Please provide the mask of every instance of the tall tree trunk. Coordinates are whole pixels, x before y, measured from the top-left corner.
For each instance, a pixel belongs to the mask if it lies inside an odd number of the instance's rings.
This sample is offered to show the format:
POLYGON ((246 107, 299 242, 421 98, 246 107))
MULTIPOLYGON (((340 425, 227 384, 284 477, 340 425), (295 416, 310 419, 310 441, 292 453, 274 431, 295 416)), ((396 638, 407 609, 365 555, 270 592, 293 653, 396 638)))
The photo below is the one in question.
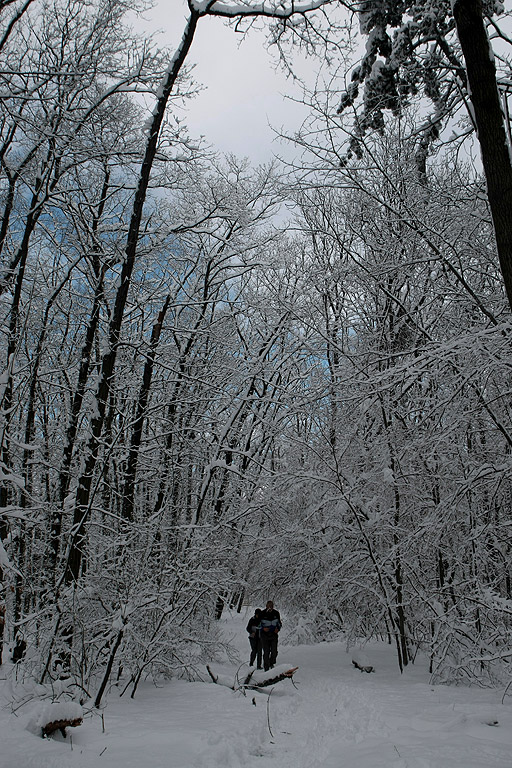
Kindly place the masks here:
POLYGON ((199 14, 193 10, 189 18, 180 44, 170 64, 153 116, 143 159, 128 232, 126 250, 120 278, 120 286, 117 292, 109 332, 108 350, 103 357, 96 399, 97 409, 91 421, 91 437, 88 444, 84 470, 79 480, 74 511, 72 534, 69 548, 65 574, 66 583, 76 582, 80 575, 86 535, 86 524, 88 516, 93 477, 99 455, 101 435, 114 372, 122 323, 132 275, 135 263, 143 211, 152 168, 157 150, 160 132, 169 98, 188 53, 195 35, 199 14))
POLYGON ((496 70, 492 55, 492 50, 483 19, 483 9, 481 0, 456 0, 453 7, 453 12, 459 38, 465 61, 467 78, 487 186, 487 191, 494 228, 501 270, 510 307, 512 307, 512 161, 497 82, 496 70))

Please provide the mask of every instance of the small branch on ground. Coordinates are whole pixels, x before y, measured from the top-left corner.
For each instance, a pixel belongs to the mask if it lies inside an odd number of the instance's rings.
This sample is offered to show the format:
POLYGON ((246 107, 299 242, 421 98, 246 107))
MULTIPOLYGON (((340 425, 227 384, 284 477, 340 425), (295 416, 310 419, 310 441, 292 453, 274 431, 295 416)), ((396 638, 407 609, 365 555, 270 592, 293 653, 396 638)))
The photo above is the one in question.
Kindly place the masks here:
POLYGON ((267 701, 267 722, 268 728, 271 738, 273 738, 274 737, 271 729, 270 722, 270 709, 269 711, 270 705, 270 698, 273 691, 273 689, 272 689, 269 694, 267 701))
POLYGON ((217 683, 218 681, 218 676, 216 676, 212 671, 208 664, 206 667, 209 674, 214 683, 217 683))

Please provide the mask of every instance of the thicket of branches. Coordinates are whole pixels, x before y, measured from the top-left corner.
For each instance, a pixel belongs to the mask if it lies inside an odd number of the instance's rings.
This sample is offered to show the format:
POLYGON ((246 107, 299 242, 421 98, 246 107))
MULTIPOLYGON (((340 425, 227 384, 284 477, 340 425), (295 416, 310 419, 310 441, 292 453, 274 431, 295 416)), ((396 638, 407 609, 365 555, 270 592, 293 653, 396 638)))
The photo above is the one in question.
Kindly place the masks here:
MULTIPOLYGON (((296 140, 305 153, 299 169, 253 168, 233 158, 219 159, 172 121, 172 101, 186 97, 190 84, 182 68, 198 21, 216 5, 190 2, 191 14, 179 51, 167 55, 123 30, 124 2, 58 0, 41 8, 36 2, 0 4, 3 37, 0 42, 0 356, 2 360, 0 442, 0 606, 5 612, 4 641, 28 645, 17 676, 100 703, 111 684, 132 694, 147 675, 195 674, 223 642, 212 626, 226 601, 236 604, 267 591, 297 618, 300 637, 389 638, 402 669, 423 649, 437 678, 496 681, 509 675, 512 606, 510 509, 511 491, 510 319, 484 185, 477 171, 449 146, 418 168, 419 137, 407 129, 408 114, 382 132, 358 134, 358 155, 346 162, 343 113, 333 121, 328 111, 296 140), (150 120, 135 92, 157 100, 150 120), (284 201, 293 209, 293 220, 280 226, 284 201)), ((233 3, 233 19, 245 13, 233 3)))

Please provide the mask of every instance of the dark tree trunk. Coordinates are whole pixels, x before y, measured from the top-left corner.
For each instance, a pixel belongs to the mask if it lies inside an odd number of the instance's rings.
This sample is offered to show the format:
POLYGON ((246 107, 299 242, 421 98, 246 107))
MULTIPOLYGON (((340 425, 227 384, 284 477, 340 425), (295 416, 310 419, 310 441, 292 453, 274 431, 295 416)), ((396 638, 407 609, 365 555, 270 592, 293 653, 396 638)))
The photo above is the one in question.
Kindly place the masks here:
POLYGON ((467 79, 481 151, 490 208, 493 222, 500 265, 510 308, 512 305, 512 162, 498 88, 495 65, 492 59, 491 47, 483 19, 483 10, 481 0, 456 0, 452 9, 466 66, 467 79))
POLYGON ((192 43, 200 14, 194 11, 190 16, 179 48, 171 63, 168 73, 155 109, 142 164, 129 227, 125 255, 120 278, 120 286, 117 292, 109 332, 109 342, 108 349, 103 358, 96 398, 97 402, 97 411, 91 421, 92 434, 88 446, 85 467, 79 481, 74 512, 73 528, 65 574, 66 583, 76 582, 80 576, 86 536, 86 523, 88 518, 93 476, 99 455, 103 425, 113 377, 123 318, 136 257, 143 211, 152 169, 157 150, 160 131, 164 118, 168 101, 192 43))

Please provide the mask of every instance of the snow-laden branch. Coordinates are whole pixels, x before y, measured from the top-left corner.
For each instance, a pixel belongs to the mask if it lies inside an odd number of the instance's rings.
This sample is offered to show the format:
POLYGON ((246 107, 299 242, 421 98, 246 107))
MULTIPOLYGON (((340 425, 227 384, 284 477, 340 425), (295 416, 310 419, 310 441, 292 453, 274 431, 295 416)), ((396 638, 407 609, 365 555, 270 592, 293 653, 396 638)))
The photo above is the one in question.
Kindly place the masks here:
POLYGON ((200 16, 209 15, 231 18, 254 16, 272 18, 287 19, 293 16, 312 12, 326 5, 331 4, 332 0, 293 0, 287 3, 280 0, 275 0, 259 2, 253 2, 249 0, 237 0, 233 2, 217 0, 189 0, 189 7, 200 16))

